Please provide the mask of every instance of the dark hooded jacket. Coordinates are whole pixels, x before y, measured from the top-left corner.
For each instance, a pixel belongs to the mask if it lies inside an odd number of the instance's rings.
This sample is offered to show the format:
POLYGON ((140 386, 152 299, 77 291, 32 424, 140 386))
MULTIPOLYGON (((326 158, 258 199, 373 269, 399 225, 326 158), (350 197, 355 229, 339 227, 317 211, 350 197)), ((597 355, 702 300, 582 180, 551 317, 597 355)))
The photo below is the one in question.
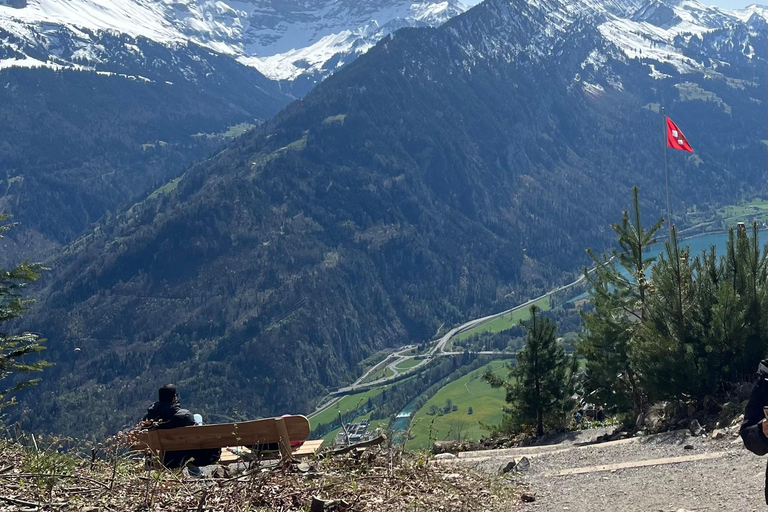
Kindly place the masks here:
MULTIPOLYGON (((178 402, 172 403, 158 401, 150 406, 143 420, 155 422, 158 429, 170 429, 195 425, 193 414, 188 410, 181 408, 178 402)), ((220 449, 169 451, 165 453, 163 464, 169 468, 176 468, 184 466, 191 459, 197 467, 212 464, 218 461, 221 453, 220 449)))
POLYGON ((189 410, 181 408, 179 403, 160 402, 159 401, 152 404, 148 409, 147 413, 144 418, 145 421, 149 420, 157 423, 157 428, 162 429, 171 429, 186 426, 195 425, 194 416, 189 410))
MULTIPOLYGON (((768 454, 768 439, 764 434, 760 423, 765 417, 763 407, 768 406, 768 359, 764 359, 759 366, 757 380, 753 386, 749 400, 744 413, 744 420, 740 429, 740 434, 747 449, 759 456, 768 454)), ((768 503, 768 467, 766 470, 766 482, 765 491, 766 503, 768 503)))

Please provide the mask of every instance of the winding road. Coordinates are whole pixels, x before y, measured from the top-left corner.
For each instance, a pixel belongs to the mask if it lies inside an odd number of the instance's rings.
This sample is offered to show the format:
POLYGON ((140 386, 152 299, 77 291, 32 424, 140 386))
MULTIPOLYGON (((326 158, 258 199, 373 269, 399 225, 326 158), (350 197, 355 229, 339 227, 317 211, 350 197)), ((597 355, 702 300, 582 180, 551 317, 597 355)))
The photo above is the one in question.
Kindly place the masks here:
MULTIPOLYGON (((349 386, 340 388, 326 395, 319 403, 317 407, 309 416, 309 419, 333 406, 346 395, 353 394, 391 383, 417 373, 435 358, 439 357, 461 355, 464 351, 447 351, 446 347, 453 337, 492 320, 528 307, 543 299, 581 284, 586 280, 583 275, 572 282, 556 288, 540 296, 498 313, 471 320, 451 329, 439 339, 429 351, 416 357, 424 357, 416 365, 405 370, 396 369, 398 364, 415 356, 407 354, 417 347, 412 344, 395 349, 385 360, 371 368, 349 386), (388 367, 394 375, 366 382, 369 376, 388 367)), ((477 355, 514 355, 514 353, 501 351, 479 351, 477 355)))

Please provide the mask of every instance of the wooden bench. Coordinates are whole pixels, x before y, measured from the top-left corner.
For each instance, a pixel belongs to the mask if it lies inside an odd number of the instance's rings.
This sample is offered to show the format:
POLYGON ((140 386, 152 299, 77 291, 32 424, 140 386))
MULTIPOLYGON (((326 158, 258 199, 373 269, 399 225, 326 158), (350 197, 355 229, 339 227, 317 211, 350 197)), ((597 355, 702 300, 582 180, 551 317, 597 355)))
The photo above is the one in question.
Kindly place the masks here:
POLYGON ((303 416, 288 416, 279 418, 271 418, 238 423, 189 426, 172 429, 160 429, 142 430, 135 433, 131 449, 135 451, 142 451, 151 453, 156 461, 162 461, 166 451, 179 451, 222 448, 222 463, 235 462, 239 457, 235 454, 249 451, 248 447, 262 445, 277 444, 280 456, 286 460, 312 455, 318 451, 322 445, 322 441, 314 441, 306 442, 294 452, 291 447, 291 442, 304 441, 309 437, 311 429, 308 419, 303 416), (239 447, 239 450, 227 450, 231 447, 239 447))

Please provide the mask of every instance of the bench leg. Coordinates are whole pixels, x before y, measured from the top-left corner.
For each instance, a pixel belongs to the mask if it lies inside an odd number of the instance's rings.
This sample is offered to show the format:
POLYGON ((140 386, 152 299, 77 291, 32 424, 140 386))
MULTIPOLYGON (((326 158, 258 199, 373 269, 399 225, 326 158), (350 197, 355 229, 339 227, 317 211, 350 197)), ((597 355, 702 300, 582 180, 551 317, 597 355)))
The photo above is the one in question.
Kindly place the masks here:
POLYGON ((293 460, 292 454, 291 443, 287 429, 283 418, 275 418, 276 425, 276 429, 279 437, 279 446, 281 457, 285 460, 293 460))
POLYGON ((157 453, 156 457, 154 457, 154 469, 159 471, 163 469, 164 469, 163 460, 164 462, 164 451, 163 453, 162 451, 157 453))

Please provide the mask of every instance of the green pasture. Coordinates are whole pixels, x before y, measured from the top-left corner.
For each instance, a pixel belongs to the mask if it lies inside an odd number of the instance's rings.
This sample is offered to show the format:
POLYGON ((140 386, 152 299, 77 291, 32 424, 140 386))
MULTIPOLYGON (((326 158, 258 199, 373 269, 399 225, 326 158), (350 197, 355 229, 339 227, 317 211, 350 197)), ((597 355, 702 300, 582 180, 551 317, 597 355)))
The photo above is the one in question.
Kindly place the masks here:
POLYGON ((220 138, 229 139, 238 137, 257 126, 249 123, 240 123, 240 124, 229 126, 226 131, 219 133, 199 133, 194 135, 194 137, 204 137, 208 139, 220 138))
MULTIPOLYGON (((494 389, 481 378, 486 370, 486 366, 467 374, 461 378, 448 384, 439 390, 414 416, 411 423, 411 438, 407 444, 408 449, 428 449, 434 440, 447 440, 456 439, 458 433, 462 439, 478 440, 488 432, 480 426, 481 422, 485 424, 499 424, 502 418, 505 401, 505 393, 503 389, 494 389), (427 414, 433 404, 439 408, 443 408, 448 398, 457 406, 458 410, 441 416, 427 414), (467 414, 470 406, 473 410, 473 414, 467 414)), ((506 366, 507 361, 499 360, 489 363, 493 372, 497 375, 505 377, 508 372, 506 366)))
POLYGON ((220 135, 225 138, 233 138, 238 137, 242 135, 248 131, 256 127, 255 125, 248 123, 240 123, 240 124, 229 127, 227 131, 220 135))
POLYGON ((156 190, 149 196, 149 199, 152 199, 162 194, 167 194, 171 192, 177 188, 180 181, 182 177, 177 177, 156 190))
POLYGON ((404 371, 412 368, 417 365, 421 361, 414 358, 409 358, 398 363, 395 368, 400 371, 404 371))
POLYGON ((746 222, 757 216, 764 216, 768 208, 768 201, 761 199, 755 199, 736 205, 731 205, 723 207, 717 210, 718 217, 724 221, 741 221, 746 222))
POLYGON ((679 90, 680 101, 698 101, 713 102, 719 106, 726 114, 731 114, 731 107, 713 92, 705 90, 695 83, 689 82, 685 82, 674 85, 679 90))
MULTIPOLYGON (((455 340, 461 340, 466 339, 476 334, 486 332, 494 333, 509 329, 520 324, 520 322, 530 319, 530 305, 529 305, 479 325, 454 337, 455 340)), ((545 297, 540 299, 533 304, 543 311, 550 311, 550 297, 545 297)))

